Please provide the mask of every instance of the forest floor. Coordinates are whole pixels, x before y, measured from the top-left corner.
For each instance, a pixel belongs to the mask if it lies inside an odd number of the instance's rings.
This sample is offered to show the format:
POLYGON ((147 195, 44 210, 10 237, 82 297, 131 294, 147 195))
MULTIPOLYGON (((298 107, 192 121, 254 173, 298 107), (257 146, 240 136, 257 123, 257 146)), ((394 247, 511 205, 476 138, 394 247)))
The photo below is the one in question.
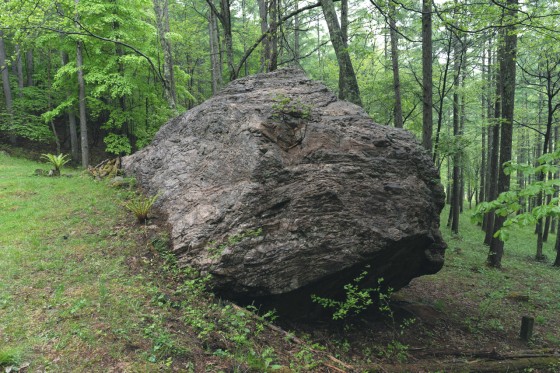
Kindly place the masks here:
POLYGON ((560 372, 560 269, 552 266, 554 234, 545 246, 548 262, 534 262, 535 239, 530 228, 517 230, 507 243, 502 270, 489 269, 485 265, 487 251, 481 230, 470 222, 468 210, 462 215, 460 236, 452 236, 443 223, 442 232, 449 245, 445 266, 438 274, 414 279, 410 285, 391 295, 391 310, 364 313, 344 322, 293 322, 277 318, 272 312, 263 314, 216 298, 205 290, 205 279, 188 270, 178 268, 173 256, 167 251, 167 236, 162 221, 155 215, 146 225, 138 225, 122 204, 135 193, 131 188, 117 188, 104 181, 97 181, 76 170, 64 169, 62 177, 34 176, 35 168, 49 169, 46 165, 12 156, 0 151, 0 369, 9 372, 144 372, 167 371, 194 372, 510 372, 560 372), (521 316, 532 316, 535 321, 533 338, 527 343, 519 339, 521 316))

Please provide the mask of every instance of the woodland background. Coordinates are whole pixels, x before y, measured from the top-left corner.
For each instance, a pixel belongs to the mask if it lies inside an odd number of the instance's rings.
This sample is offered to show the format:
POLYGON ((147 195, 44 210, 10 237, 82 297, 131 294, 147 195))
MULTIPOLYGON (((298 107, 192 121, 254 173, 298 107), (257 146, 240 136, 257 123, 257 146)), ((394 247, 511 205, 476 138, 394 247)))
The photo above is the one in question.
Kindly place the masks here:
POLYGON ((453 232, 459 233, 459 214, 464 207, 480 204, 478 211, 490 250, 487 264, 500 267, 508 227, 518 224, 536 224, 536 259, 543 260, 542 244, 558 226, 557 170, 558 112, 560 105, 559 1, 551 0, 432 1, 388 0, 351 1, 247 0, 68 0, 55 2, 43 0, 14 0, 0 3, 0 63, 3 87, 0 103, 0 134, 7 143, 27 147, 52 143, 53 151, 70 153, 75 162, 87 168, 100 152, 123 156, 147 145, 162 123, 207 99, 230 81, 247 75, 274 70, 284 66, 301 66, 312 79, 322 80, 342 98, 362 106, 377 123, 411 130, 431 154, 446 187, 450 209, 449 224, 453 232))

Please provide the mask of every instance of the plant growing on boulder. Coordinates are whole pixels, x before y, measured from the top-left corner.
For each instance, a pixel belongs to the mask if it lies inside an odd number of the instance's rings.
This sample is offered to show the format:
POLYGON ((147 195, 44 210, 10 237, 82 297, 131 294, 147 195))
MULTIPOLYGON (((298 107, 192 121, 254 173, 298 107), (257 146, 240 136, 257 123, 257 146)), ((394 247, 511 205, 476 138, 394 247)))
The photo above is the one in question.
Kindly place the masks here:
POLYGON ((50 154, 42 154, 40 157, 44 159, 54 167, 52 171, 52 176, 60 176, 60 171, 62 167, 70 161, 70 159, 68 155, 62 154, 55 155, 48 153, 50 154))
POLYGON ((124 205, 125 207, 135 215, 139 223, 144 223, 147 219, 149 213, 152 207, 159 196, 159 193, 151 197, 146 197, 142 195, 138 195, 138 196, 132 199, 124 205))
POLYGON ((309 119, 311 112, 311 106, 305 104, 299 99, 294 100, 286 95, 277 95, 274 99, 274 103, 272 106, 273 113, 272 116, 273 118, 285 120, 289 117, 305 119, 309 119))

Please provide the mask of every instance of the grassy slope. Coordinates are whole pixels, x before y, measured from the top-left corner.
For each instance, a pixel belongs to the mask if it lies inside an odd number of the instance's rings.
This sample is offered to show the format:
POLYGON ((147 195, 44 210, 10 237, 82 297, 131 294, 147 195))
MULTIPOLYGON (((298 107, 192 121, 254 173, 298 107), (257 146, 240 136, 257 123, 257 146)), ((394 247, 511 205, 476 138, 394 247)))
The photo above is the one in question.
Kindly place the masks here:
POLYGON ((34 366, 56 370, 87 369, 106 364, 143 370, 146 360, 136 356, 149 350, 150 342, 139 327, 150 310, 144 309, 147 290, 143 275, 133 276, 126 270, 125 259, 132 249, 134 242, 120 223, 124 218, 116 193, 109 193, 105 184, 93 182, 75 173, 70 177, 52 178, 32 176, 38 164, 19 159, 0 156, 0 288, 0 329, 1 345, 20 361, 31 359, 34 366))
MULTIPOLYGON (((450 247, 444 269, 438 274, 417 279, 408 287, 395 294, 394 298, 412 300, 429 307, 428 312, 415 310, 418 321, 400 336, 383 322, 361 319, 333 327, 295 325, 299 335, 307 334, 308 343, 296 343, 251 314, 228 304, 213 301, 211 296, 202 290, 203 283, 175 267, 173 260, 152 237, 164 237, 146 226, 138 227, 120 205, 129 192, 110 188, 104 183, 67 171, 72 177, 53 178, 32 176, 40 164, 0 154, 0 366, 30 362, 32 370, 67 371, 130 371, 134 372, 168 370, 201 372, 237 371, 265 371, 267 366, 280 365, 299 371, 325 371, 328 366, 344 367, 325 356, 324 350, 363 371, 374 371, 381 355, 389 363, 407 356, 387 348, 394 337, 410 348, 408 360, 423 359, 422 351, 453 349, 474 350, 497 348, 502 351, 556 347, 560 342, 560 269, 532 261, 534 242, 530 229, 519 229, 507 244, 503 271, 489 270, 484 265, 487 250, 482 244, 482 232, 464 216, 460 237, 452 237, 442 228, 450 247), (536 317, 535 338, 529 347, 517 341, 519 319, 525 313, 536 317), (529 295, 528 301, 518 299, 517 295, 529 295)), ((544 252, 553 257, 550 242, 544 252)), ((395 372, 405 369, 396 365, 395 372)))
POLYGON ((218 300, 204 290, 204 280, 190 271, 177 268, 174 258, 166 249, 166 233, 158 232, 156 225, 138 225, 122 206, 130 191, 116 189, 73 171, 63 170, 63 176, 58 178, 34 176, 34 169, 48 166, 0 154, 0 367, 30 365, 30 370, 66 372, 81 371, 93 372, 120 371, 135 372, 170 371, 193 372, 226 372, 264 371, 268 367, 290 366, 296 371, 306 371, 321 364, 323 352, 315 351, 305 343, 295 343, 280 331, 268 327, 264 319, 236 306, 218 300))

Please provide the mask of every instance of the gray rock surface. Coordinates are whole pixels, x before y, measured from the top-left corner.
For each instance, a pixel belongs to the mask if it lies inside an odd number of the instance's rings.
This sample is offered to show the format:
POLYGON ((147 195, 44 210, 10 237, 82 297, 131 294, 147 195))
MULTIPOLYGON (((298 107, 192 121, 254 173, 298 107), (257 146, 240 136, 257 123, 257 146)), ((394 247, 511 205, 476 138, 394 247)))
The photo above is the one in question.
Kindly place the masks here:
POLYGON ((223 295, 240 299, 264 298, 283 294, 279 299, 308 303, 310 292, 330 297, 339 295, 342 288, 367 266, 368 275, 364 285, 377 285, 377 279, 383 276, 385 284, 399 289, 416 276, 438 272, 443 263, 445 245, 439 231, 439 214, 444 204, 444 193, 430 158, 407 131, 374 124, 360 107, 339 100, 324 85, 308 79, 301 70, 285 69, 273 73, 256 75, 234 81, 219 94, 163 126, 148 147, 122 160, 123 167, 150 194, 161 193, 157 204, 166 214, 171 227, 173 249, 181 264, 193 266, 212 275, 214 288, 223 295))

